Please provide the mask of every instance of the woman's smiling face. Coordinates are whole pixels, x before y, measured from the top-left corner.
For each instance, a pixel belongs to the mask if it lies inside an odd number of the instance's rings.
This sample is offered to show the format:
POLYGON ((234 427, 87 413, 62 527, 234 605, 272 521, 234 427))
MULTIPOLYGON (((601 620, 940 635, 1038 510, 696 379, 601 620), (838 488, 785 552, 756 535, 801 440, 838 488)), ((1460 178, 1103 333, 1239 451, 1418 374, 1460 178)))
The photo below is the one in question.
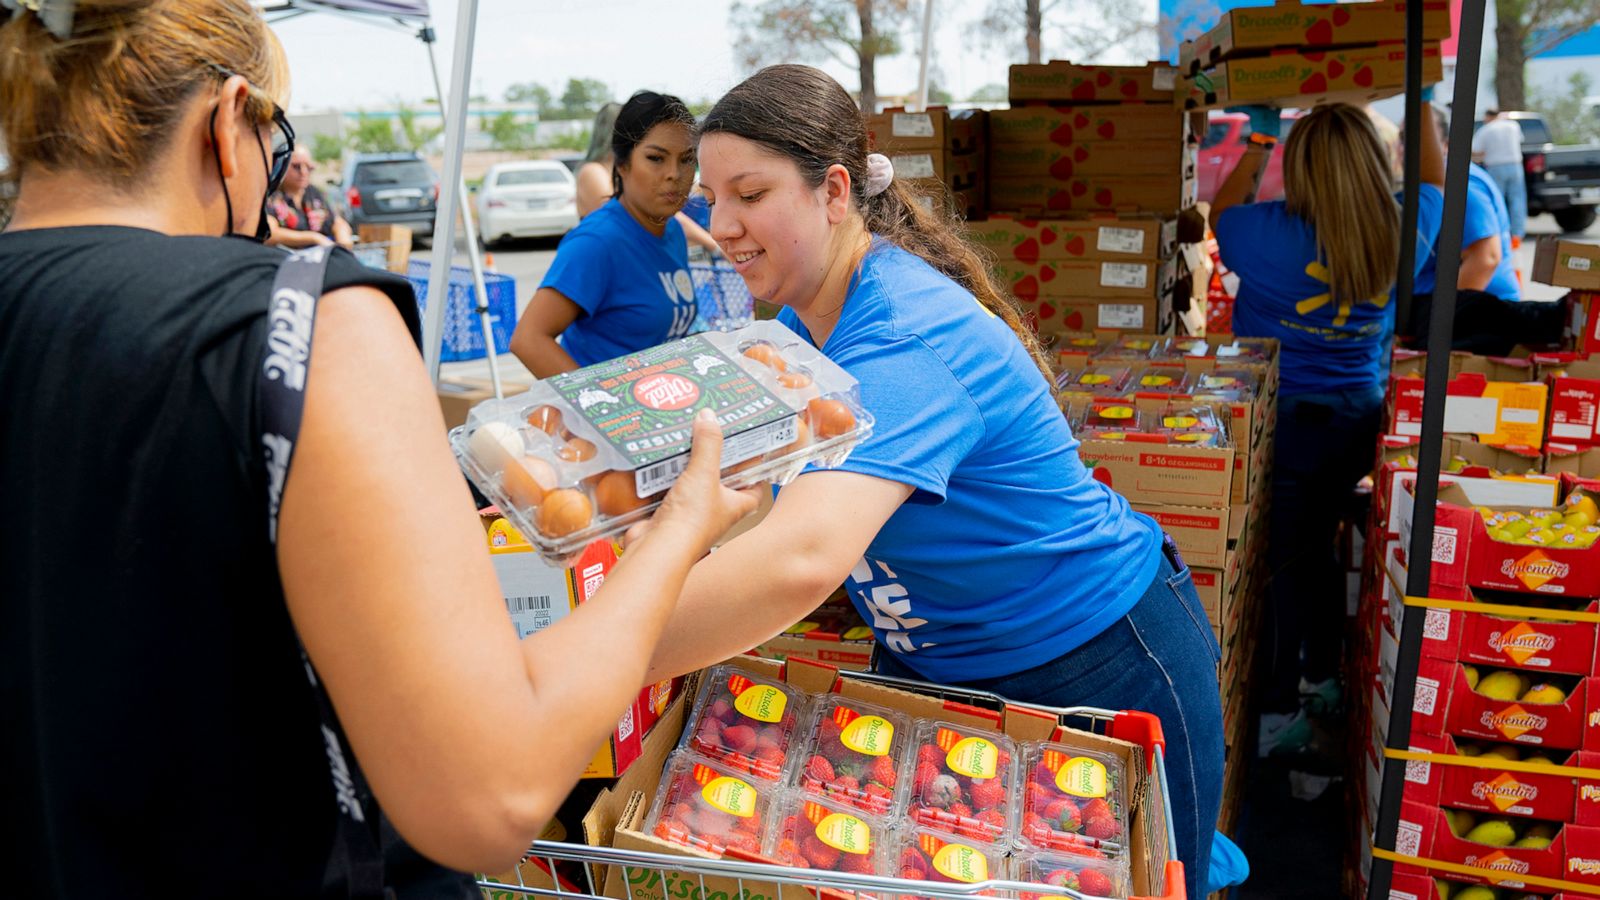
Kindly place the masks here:
POLYGON ((710 231, 756 298, 804 311, 818 294, 830 265, 832 226, 842 221, 848 208, 848 176, 845 176, 843 197, 829 187, 832 178, 817 186, 809 185, 795 163, 760 144, 731 134, 718 132, 704 136, 700 143, 701 184, 712 204, 710 231))

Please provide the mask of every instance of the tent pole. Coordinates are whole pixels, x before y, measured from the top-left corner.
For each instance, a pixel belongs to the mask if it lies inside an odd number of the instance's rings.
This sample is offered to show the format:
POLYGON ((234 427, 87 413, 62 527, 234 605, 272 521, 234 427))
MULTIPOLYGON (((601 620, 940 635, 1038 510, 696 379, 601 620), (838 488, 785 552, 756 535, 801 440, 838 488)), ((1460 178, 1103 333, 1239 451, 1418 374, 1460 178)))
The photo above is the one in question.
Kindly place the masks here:
MULTIPOLYGON (((498 399, 504 396, 500 375, 491 318, 489 312, 483 262, 478 241, 477 228, 467 204, 468 193, 465 182, 458 169, 456 185, 459 192, 461 216, 474 286, 477 313, 484 340, 494 396, 498 399)), ((448 117, 442 85, 440 81, 434 46, 435 41, 432 27, 428 24, 417 35, 424 41, 428 51, 431 71, 442 116, 448 117)), ((430 285, 430 297, 434 296, 430 285)), ((437 382, 437 370, 434 375, 437 382)))
POLYGON ((921 33, 922 43, 919 61, 918 96, 918 112, 927 112, 929 97, 929 71, 934 0, 925 0, 921 33))

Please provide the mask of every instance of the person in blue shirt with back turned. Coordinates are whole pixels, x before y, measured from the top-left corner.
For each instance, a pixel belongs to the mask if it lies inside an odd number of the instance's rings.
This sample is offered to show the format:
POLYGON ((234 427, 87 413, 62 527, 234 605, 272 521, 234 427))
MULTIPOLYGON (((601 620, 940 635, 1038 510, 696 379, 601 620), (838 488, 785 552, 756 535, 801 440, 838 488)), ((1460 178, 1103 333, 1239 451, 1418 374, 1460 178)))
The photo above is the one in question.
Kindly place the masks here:
POLYGON ((1270 644, 1260 742, 1262 754, 1303 748, 1312 737, 1308 714, 1330 713, 1337 700, 1346 585, 1335 554, 1335 536, 1355 485, 1370 469, 1380 431, 1394 321, 1394 288, 1402 240, 1417 240, 1417 271, 1431 255, 1442 212, 1443 163, 1439 140, 1422 142, 1418 235, 1404 237, 1387 155, 1365 111, 1345 103, 1316 106, 1296 122, 1283 152, 1284 200, 1252 202, 1279 131, 1279 109, 1249 106, 1252 144, 1218 192, 1209 215, 1222 260, 1240 279, 1233 321, 1237 335, 1281 340, 1280 373, 1268 540, 1270 644))
POLYGON ((879 641, 878 669, 889 674, 992 691, 1018 701, 1145 710, 1159 716, 1165 730, 1178 848, 1194 897, 1204 882, 1221 790, 1223 750, 1216 666, 1220 654, 1188 570, 1154 522, 1090 475, 1078 456, 1076 441, 1056 404, 1038 343, 955 223, 923 209, 883 156, 869 154, 861 109, 836 81, 811 67, 787 65, 764 69, 727 93, 703 120, 700 143, 702 188, 712 203, 711 231, 757 298, 785 307, 780 320, 857 379, 875 428, 838 469, 807 471, 781 490, 768 517, 697 564, 650 670, 655 678, 691 671, 760 645, 818 606, 842 582, 879 641))
POLYGON ((535 376, 545 378, 687 336, 699 310, 689 268, 685 233, 677 217, 694 183, 695 153, 691 133, 695 120, 680 98, 640 90, 618 112, 611 138, 616 161, 612 177, 615 195, 563 238, 551 267, 519 320, 510 348, 535 376))

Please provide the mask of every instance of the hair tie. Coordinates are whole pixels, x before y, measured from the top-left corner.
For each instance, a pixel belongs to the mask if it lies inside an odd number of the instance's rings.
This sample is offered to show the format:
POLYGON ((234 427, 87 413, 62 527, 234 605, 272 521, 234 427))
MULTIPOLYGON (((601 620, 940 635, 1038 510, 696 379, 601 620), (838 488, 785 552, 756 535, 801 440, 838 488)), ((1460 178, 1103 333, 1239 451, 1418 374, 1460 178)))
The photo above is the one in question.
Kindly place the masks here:
POLYGON ((867 177, 864 192, 865 196, 870 198, 880 194, 887 190, 894 178, 894 168, 889 158, 879 153, 869 153, 866 158, 867 168, 867 177))
POLYGON ((11 9, 11 19, 15 19, 27 12, 32 12, 38 17, 42 25, 55 37, 60 40, 67 40, 72 36, 74 12, 76 0, 0 0, 0 8, 11 9))

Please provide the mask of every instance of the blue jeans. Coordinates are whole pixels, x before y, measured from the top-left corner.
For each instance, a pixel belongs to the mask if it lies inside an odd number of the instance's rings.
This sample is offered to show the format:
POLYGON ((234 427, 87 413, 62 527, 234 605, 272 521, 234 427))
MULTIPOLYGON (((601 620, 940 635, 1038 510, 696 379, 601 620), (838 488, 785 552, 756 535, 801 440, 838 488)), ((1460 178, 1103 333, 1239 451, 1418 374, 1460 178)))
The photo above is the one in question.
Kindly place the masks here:
POLYGON ((1520 239, 1526 235, 1527 198, 1524 169, 1521 163, 1508 163, 1484 167, 1504 196, 1510 219, 1511 233, 1520 239))
MULTIPOLYGON (((996 693, 1013 701, 1056 707, 1084 706, 1147 711, 1160 719, 1166 741, 1166 764, 1177 843, 1176 856, 1184 863, 1188 897, 1202 898, 1223 783, 1224 750, 1217 670, 1220 652, 1189 571, 1174 554, 1164 554, 1157 575, 1133 610, 1094 639, 1051 662, 1017 674, 963 683, 959 686, 996 693)), ((878 653, 875 669, 885 675, 924 680, 890 653, 878 653)))

